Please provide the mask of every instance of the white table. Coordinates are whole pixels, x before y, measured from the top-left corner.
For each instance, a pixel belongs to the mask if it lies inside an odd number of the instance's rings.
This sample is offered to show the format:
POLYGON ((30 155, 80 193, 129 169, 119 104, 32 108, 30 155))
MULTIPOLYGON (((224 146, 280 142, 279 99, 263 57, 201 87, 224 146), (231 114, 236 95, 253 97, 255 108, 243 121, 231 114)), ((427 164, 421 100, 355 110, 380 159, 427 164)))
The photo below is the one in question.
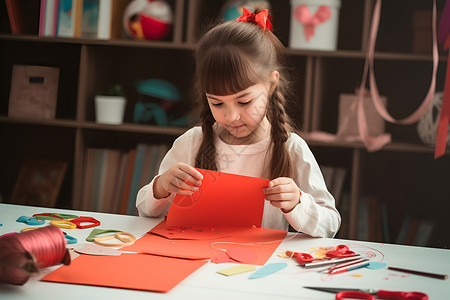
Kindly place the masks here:
MULTIPOLYGON (((372 270, 364 268, 331 276, 300 268, 295 261, 280 257, 275 253, 268 262, 288 262, 288 267, 276 273, 261 279, 248 279, 250 272, 228 277, 215 273, 234 264, 217 264, 209 263, 198 270, 166 294, 120 289, 46 282, 40 282, 38 276, 34 276, 23 286, 0 284, 0 299, 82 299, 142 299, 224 299, 228 300, 233 299, 334 299, 334 294, 305 289, 303 286, 324 286, 369 288, 409 291, 419 291, 427 293, 431 299, 450 299, 450 281, 397 272, 386 269, 372 270)), ((353 250, 375 255, 372 261, 382 261, 388 265, 443 274, 450 274, 450 250, 345 240, 321 238, 313 238, 300 234, 295 235, 290 233, 278 249, 287 249, 299 252, 318 247, 346 244, 353 250)), ((63 213, 94 217, 102 222, 101 229, 118 229, 131 232, 139 238, 154 226, 159 223, 161 219, 143 218, 130 216, 35 207, 5 204, 0 204, 0 234, 17 231, 29 226, 15 220, 22 215, 27 216, 44 212, 63 213)), ((78 239, 79 244, 85 243, 85 239, 91 231, 90 229, 65 230, 78 239)), ((143 275, 153 270, 141 270, 143 275)), ((46 268, 47 273, 57 267, 46 268)), ((81 246, 76 244, 71 246, 81 246)))

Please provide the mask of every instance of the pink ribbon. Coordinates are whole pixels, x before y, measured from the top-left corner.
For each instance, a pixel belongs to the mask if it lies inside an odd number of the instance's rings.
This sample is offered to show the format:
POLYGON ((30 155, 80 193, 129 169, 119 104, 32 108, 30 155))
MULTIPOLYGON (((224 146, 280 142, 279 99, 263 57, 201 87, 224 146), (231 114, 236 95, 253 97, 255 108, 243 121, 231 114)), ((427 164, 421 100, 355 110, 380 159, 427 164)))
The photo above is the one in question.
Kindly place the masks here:
POLYGON ((306 41, 308 41, 314 36, 315 32, 315 27, 320 24, 325 22, 331 18, 331 10, 328 6, 324 5, 319 6, 315 14, 312 17, 309 10, 306 5, 301 5, 296 7, 294 11, 294 16, 297 21, 304 25, 304 32, 306 41))
POLYGON ((381 10, 381 0, 377 0, 374 8, 370 36, 368 51, 366 57, 362 79, 358 95, 358 127, 360 135, 368 151, 375 151, 379 150, 386 144, 390 142, 390 137, 385 136, 371 137, 368 135, 367 122, 363 105, 363 93, 367 78, 368 71, 369 74, 370 91, 374 105, 377 111, 383 119, 391 123, 408 125, 416 122, 427 112, 431 105, 434 96, 436 83, 436 77, 439 59, 436 32, 436 0, 433 1, 433 20, 432 24, 433 30, 433 71, 430 86, 428 92, 421 105, 409 116, 403 119, 394 119, 387 111, 380 98, 376 83, 373 64, 376 38, 378 30, 381 10))
MULTIPOLYGON (((449 64, 450 56, 450 51, 449 56, 447 62, 447 66, 445 84, 444 88, 443 101, 440 114, 436 136, 435 155, 435 159, 445 155, 447 143, 447 135, 450 119, 450 62, 449 64)), ((450 49, 450 34, 449 34, 445 43, 444 49, 450 49)))
MULTIPOLYGON (((408 117, 398 120, 393 118, 387 111, 381 99, 377 88, 373 66, 374 52, 380 17, 381 5, 381 0, 377 0, 374 9, 371 28, 368 51, 367 52, 361 84, 357 93, 358 99, 358 105, 357 109, 359 137, 341 137, 323 132, 312 132, 307 135, 307 138, 323 142, 334 142, 338 141, 353 142, 362 140, 365 146, 368 151, 378 151, 387 144, 391 142, 391 134, 384 134, 377 136, 369 136, 367 125, 367 120, 365 115, 363 103, 367 77, 369 74, 370 91, 374 105, 377 111, 383 119, 389 122, 397 124, 411 124, 416 122, 427 112, 431 105, 434 97, 436 82, 436 77, 439 59, 436 32, 436 0, 433 1, 433 19, 432 23, 433 31, 433 67, 431 83, 427 94, 419 107, 408 117)), ((447 76, 446 86, 449 90, 447 104, 443 103, 441 114, 440 124, 444 122, 447 126, 442 126, 443 130, 448 127, 448 121, 450 120, 450 76, 447 76)), ((436 145, 436 152, 439 146, 441 156, 445 153, 445 140, 447 135, 446 131, 440 134, 438 127, 438 133, 436 145), (440 144, 444 138, 443 146, 440 144)), ((447 74, 450 74, 450 67, 448 67, 447 74)), ((437 157, 435 152, 435 158, 437 157)))

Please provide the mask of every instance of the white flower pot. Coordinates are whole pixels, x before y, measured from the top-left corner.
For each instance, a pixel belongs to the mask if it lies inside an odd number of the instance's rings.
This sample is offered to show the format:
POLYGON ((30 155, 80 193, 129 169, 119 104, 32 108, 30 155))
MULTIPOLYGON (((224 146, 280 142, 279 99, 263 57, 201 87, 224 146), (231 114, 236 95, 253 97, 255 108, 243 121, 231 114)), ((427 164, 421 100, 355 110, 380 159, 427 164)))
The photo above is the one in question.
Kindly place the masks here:
POLYGON ((95 98, 95 106, 96 122, 106 124, 122 124, 124 116, 125 109, 126 103, 126 98, 119 96, 111 96, 97 95, 95 98))

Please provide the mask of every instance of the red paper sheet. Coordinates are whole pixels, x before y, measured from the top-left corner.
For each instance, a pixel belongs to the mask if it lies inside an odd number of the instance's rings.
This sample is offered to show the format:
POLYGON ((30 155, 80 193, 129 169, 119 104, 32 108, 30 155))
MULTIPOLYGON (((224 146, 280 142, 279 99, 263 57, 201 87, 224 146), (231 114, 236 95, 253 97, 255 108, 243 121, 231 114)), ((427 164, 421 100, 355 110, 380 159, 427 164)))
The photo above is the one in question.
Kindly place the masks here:
POLYGON ((99 256, 83 255, 73 260, 69 266, 62 266, 40 280, 47 281, 65 283, 112 287, 140 290, 159 292, 167 292, 192 273, 206 263, 207 261, 170 258, 145 254, 128 254, 124 253, 119 256, 99 256))
POLYGON ((167 226, 192 225, 203 225, 207 226, 224 225, 249 227, 254 226, 261 227, 264 205, 264 198, 263 188, 267 187, 269 180, 265 179, 206 170, 198 169, 204 176, 199 191, 190 196, 183 196, 177 195, 174 199, 169 211, 167 218, 167 226))
MULTIPOLYGON (((285 237, 287 232, 282 230, 261 228, 240 228, 228 226, 216 226, 215 229, 219 232, 226 234, 228 236, 215 239, 204 239, 200 238, 196 240, 180 239, 174 240, 150 233, 136 241, 133 245, 121 248, 120 250, 146 253, 171 257, 191 259, 210 259, 224 251, 218 249, 242 248, 256 253, 257 259, 253 264, 260 265, 264 265, 285 237)), ((154 227, 154 231, 159 231, 166 226, 164 221, 154 227)))

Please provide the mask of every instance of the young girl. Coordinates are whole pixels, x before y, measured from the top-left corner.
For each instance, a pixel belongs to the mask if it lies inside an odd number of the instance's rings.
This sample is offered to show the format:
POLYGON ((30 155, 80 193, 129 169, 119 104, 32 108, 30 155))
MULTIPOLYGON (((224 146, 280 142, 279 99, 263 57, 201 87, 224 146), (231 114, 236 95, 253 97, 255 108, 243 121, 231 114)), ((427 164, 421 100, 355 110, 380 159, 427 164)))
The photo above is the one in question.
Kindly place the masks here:
POLYGON ((266 202, 264 208, 262 227, 287 230, 290 224, 295 230, 317 237, 333 237, 339 229, 341 218, 335 207, 334 198, 328 191, 316 160, 304 140, 291 131, 290 121, 285 111, 285 96, 288 90, 288 83, 283 66, 285 48, 271 31, 266 10, 256 15, 252 15, 245 21, 230 21, 217 26, 206 33, 198 43, 195 53, 196 57, 197 88, 200 93, 201 126, 190 129, 176 140, 162 162, 157 176, 139 191, 136 204, 140 216, 157 217, 166 214, 176 194, 189 195, 196 191, 201 184, 202 176, 194 167, 255 177, 272 179, 264 190, 266 202))

